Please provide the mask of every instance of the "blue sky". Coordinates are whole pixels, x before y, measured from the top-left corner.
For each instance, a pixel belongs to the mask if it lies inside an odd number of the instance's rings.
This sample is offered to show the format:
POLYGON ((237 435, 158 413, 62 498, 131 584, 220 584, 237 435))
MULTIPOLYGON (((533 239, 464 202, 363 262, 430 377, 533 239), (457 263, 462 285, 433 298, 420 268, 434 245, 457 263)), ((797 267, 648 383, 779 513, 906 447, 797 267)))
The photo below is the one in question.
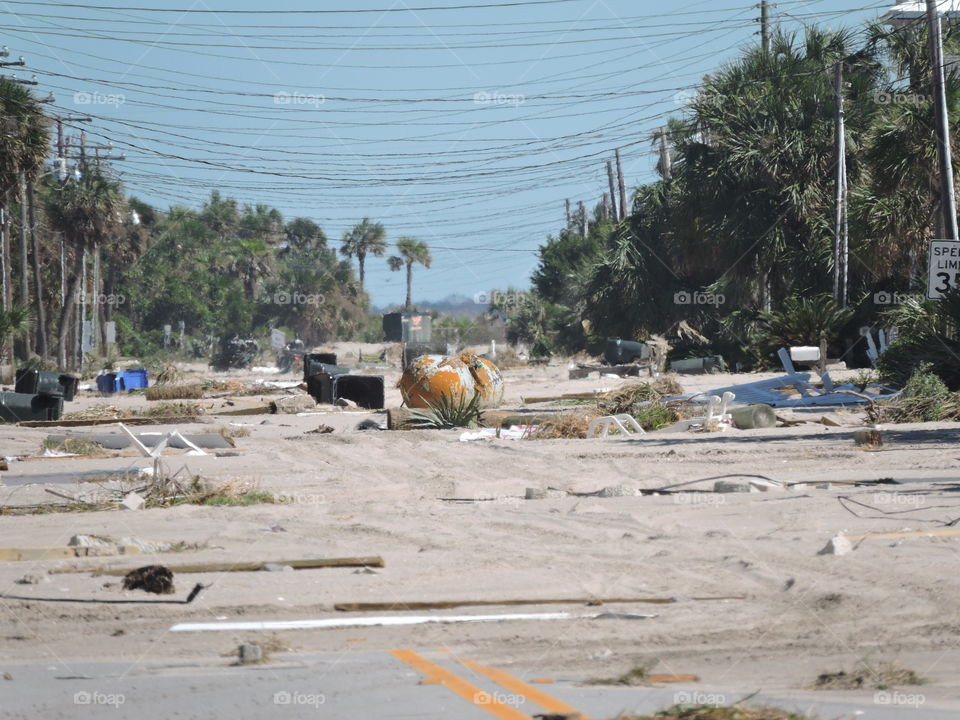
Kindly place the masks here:
MULTIPOLYGON (((338 0, 321 4, 304 0, 141 0, 121 6, 113 0, 59 3, 1 2, 4 44, 28 61, 17 77, 38 76, 37 94, 55 93, 54 113, 92 116, 86 127, 88 143, 111 143, 128 158, 116 164, 129 192, 164 209, 174 204, 197 208, 214 188, 245 203, 261 202, 279 208, 287 218, 306 216, 318 221, 335 245, 353 223, 366 216, 385 223, 389 241, 411 235, 433 246, 434 267, 415 273, 415 301, 527 285, 538 244, 562 227, 565 198, 594 207, 607 187, 605 162, 619 146, 630 187, 653 179, 656 160, 650 134, 677 112, 703 75, 736 56, 739 48, 758 41, 758 7, 745 0, 696 1, 673 4, 632 0, 552 0, 533 2, 458 0, 338 0), (425 9, 473 4, 483 8, 425 9)), ((772 5, 771 20, 792 30, 804 23, 857 27, 891 5, 852 0, 790 0, 772 5)), ((369 259, 366 284, 376 305, 403 302, 404 274, 390 272, 384 259, 369 259)))

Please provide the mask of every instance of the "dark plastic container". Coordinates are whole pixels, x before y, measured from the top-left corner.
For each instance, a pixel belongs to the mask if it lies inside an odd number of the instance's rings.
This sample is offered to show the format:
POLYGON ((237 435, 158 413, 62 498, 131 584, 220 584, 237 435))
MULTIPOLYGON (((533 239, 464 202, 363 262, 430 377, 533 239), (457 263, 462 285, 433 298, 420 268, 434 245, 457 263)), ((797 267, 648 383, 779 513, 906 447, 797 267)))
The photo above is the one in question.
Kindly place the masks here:
POLYGON ((707 357, 679 360, 670 362, 670 371, 681 374, 700 374, 720 372, 726 370, 726 364, 722 356, 716 355, 707 357))
POLYGON ((64 399, 62 395, 40 394, 35 394, 3 392, 0 396, 0 421, 9 422, 58 420, 62 416, 64 399))
POLYGON ((96 382, 98 391, 104 394, 109 394, 117 392, 121 389, 118 378, 116 373, 105 373, 96 377, 96 382))
POLYGON ((79 381, 77 377, 69 374, 52 371, 41 371, 34 369, 21 368, 16 371, 15 384, 15 392, 26 394, 42 394, 62 396, 65 402, 73 401, 75 396, 79 381))
POLYGON ((148 370, 142 369, 130 369, 119 372, 117 376, 120 384, 118 389, 125 390, 148 388, 148 370))
POLYGON ((631 341, 625 341, 618 338, 607 338, 605 346, 604 357, 605 361, 611 365, 618 365, 630 363, 636 361, 644 361, 650 359, 651 353, 650 346, 644 343, 631 341))
POLYGON ((359 407, 370 409, 383 409, 385 402, 384 377, 377 375, 340 375, 332 377, 332 389, 334 400, 342 398, 356 402, 359 407))
POLYGON ((384 376, 366 375, 330 374, 321 372, 307 378, 307 391, 319 404, 333 404, 340 398, 351 400, 361 407, 369 409, 382 409, 385 403, 384 376))
POLYGON ((349 368, 341 367, 336 365, 337 357, 335 353, 309 353, 304 358, 304 381, 309 380, 309 378, 320 373, 325 373, 333 375, 338 374, 343 374, 349 372, 349 368))

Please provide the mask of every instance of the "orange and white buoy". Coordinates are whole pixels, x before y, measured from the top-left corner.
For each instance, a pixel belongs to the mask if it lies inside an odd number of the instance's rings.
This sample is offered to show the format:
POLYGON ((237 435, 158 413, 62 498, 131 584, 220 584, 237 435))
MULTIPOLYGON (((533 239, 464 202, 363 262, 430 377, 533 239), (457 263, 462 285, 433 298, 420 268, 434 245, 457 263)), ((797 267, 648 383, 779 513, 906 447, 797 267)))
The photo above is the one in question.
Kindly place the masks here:
POLYGON ((503 397, 503 378, 498 368, 490 361, 470 352, 463 352, 456 356, 426 355, 415 358, 404 371, 398 384, 405 404, 412 408, 427 408, 440 402, 443 397, 470 400, 476 391, 479 395, 479 406, 485 408, 499 407, 503 397))

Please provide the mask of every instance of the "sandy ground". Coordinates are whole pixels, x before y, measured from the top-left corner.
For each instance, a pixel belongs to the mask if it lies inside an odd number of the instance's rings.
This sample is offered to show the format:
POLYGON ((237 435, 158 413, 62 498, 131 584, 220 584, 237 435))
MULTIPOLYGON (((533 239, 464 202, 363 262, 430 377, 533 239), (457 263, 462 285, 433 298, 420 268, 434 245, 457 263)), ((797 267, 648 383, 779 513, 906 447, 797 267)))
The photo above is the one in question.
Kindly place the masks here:
MULTIPOLYGON (((837 533, 935 529, 960 517, 960 499, 950 481, 958 481, 960 424, 928 424, 885 427, 885 446, 869 451, 855 445, 851 435, 862 419, 857 413, 841 414, 841 428, 818 424, 709 434, 654 434, 630 439, 459 442, 460 431, 358 431, 357 422, 384 414, 317 408, 323 415, 208 416, 179 430, 202 433, 233 422, 251 431, 237 441, 237 457, 164 456, 164 464, 215 480, 247 481, 290 499, 284 504, 231 508, 184 506, 166 509, 0 517, 0 546, 62 546, 76 533, 129 536, 155 541, 202 543, 205 549, 153 557, 0 562, 0 642, 4 663, 203 658, 222 664, 218 656, 258 633, 169 633, 174 622, 344 617, 331 608, 335 602, 641 597, 675 597, 673 604, 612 604, 611 611, 658 613, 653 620, 574 621, 281 632, 276 637, 294 653, 339 652, 406 647, 445 647, 506 668, 537 667, 571 679, 614 677, 638 664, 656 661, 656 672, 698 673, 705 686, 808 687, 821 672, 851 669, 860 661, 900 663, 927 678, 926 694, 960 708, 960 615, 957 608, 959 538, 867 539, 843 557, 817 553, 837 533), (105 564, 125 568, 147 563, 290 559, 382 555, 386 567, 373 571, 341 569, 178 575, 178 599, 196 582, 211 584, 192 605, 80 603, 67 600, 154 600, 154 596, 121 590, 115 578, 57 571, 105 564), (556 488, 585 493, 617 484, 635 490, 741 472, 804 485, 761 493, 523 499, 526 488, 556 488), (884 477, 909 485, 864 488, 840 484, 884 477), (26 573, 51 573, 42 585, 15 584, 26 573), (336 428, 332 434, 307 434, 322 422, 336 428), (734 600, 696 600, 708 596, 743 596, 734 600)), ((150 466, 147 458, 41 460, 12 463, 0 489, 1 504, 57 501, 43 487, 72 494, 90 483, 24 484, 30 475, 150 466)), ((614 388, 626 381, 605 377, 568 381, 566 364, 506 371, 506 407, 523 408, 521 397, 614 388)), ((0 425, 0 455, 36 454, 49 430, 0 425)), ((685 390, 700 390, 769 376, 684 376, 685 390)), ((389 406, 399 406, 398 369, 372 370, 386 375, 389 406)), ((87 393, 67 408, 72 411, 106 401, 87 393)), ((523 611, 584 611, 576 605, 524 607, 523 611)), ((113 397, 110 404, 141 408, 143 397, 113 397)), ((436 614, 506 612, 496 607, 459 609, 436 614)))

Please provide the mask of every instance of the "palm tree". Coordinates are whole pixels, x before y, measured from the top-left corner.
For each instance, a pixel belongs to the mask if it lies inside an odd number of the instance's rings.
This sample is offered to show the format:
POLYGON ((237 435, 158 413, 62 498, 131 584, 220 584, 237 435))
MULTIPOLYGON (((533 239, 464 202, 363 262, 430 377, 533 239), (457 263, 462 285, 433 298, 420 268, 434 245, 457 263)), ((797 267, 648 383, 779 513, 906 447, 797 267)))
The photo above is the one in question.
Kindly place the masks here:
MULTIPOLYGON (((49 136, 46 120, 37 101, 25 87, 4 76, 0 81, 0 114, 2 118, 2 131, 0 135, 0 205, 6 210, 11 197, 21 204, 25 203, 24 188, 41 174, 48 148, 49 136)), ((3 231, 3 241, 0 247, 4 271, 2 279, 3 292, 2 307, 9 308, 12 304, 12 268, 9 233, 3 231)), ((21 266, 20 279, 20 302, 24 305, 29 304, 27 248, 24 240, 20 249, 21 266)))
POLYGON ((67 335, 84 269, 85 251, 92 249, 95 245, 105 245, 111 240, 122 222, 125 203, 119 183, 104 175, 99 168, 87 167, 80 179, 65 186, 59 196, 52 199, 47 208, 51 226, 64 234, 65 240, 73 252, 73 269, 68 282, 59 324, 58 341, 58 360, 61 368, 66 367, 67 357, 67 335))
POLYGON ((802 37, 779 33, 773 37, 771 53, 755 49, 706 78, 703 88, 691 104, 691 116, 670 124, 676 152, 672 183, 671 224, 682 261, 678 275, 711 266, 715 279, 740 288, 732 301, 765 309, 775 306, 797 292, 825 290, 829 284, 833 228, 835 148, 835 106, 831 75, 827 70, 840 60, 846 63, 847 103, 848 162, 851 187, 857 185, 863 170, 856 151, 878 106, 873 98, 880 67, 869 50, 855 52, 852 32, 809 28, 802 37))
POLYGON ((414 263, 418 263, 427 268, 431 266, 432 258, 428 245, 411 237, 400 237, 396 244, 400 256, 392 256, 388 258, 388 263, 391 270, 396 272, 406 266, 406 296, 405 309, 409 310, 412 306, 412 269, 414 263))
POLYGON ((0 310, 0 365, 6 360, 5 349, 10 341, 19 337, 24 336, 29 332, 33 324, 33 320, 29 307, 13 303, 7 310, 0 310))
POLYGON ((361 287, 363 287, 365 275, 365 260, 368 253, 381 258, 385 253, 387 248, 386 239, 386 232, 381 222, 370 222, 369 218, 364 218, 361 222, 356 224, 350 231, 344 233, 342 245, 340 251, 344 256, 350 258, 357 256, 359 268, 359 279, 361 287))

